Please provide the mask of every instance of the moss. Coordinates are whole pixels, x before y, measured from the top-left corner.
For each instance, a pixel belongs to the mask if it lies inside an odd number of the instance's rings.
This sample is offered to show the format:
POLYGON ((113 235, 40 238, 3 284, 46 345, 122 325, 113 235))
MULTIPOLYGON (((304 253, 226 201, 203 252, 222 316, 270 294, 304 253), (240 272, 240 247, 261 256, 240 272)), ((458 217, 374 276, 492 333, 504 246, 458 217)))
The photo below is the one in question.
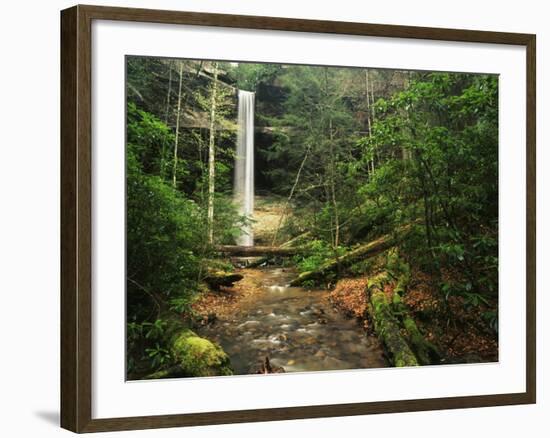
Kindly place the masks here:
POLYGON ((387 256, 387 260, 386 267, 393 277, 397 280, 396 284, 394 288, 394 294, 402 296, 405 292, 408 285, 410 281, 411 275, 411 270, 409 264, 404 261, 400 256, 398 248, 394 247, 388 251, 387 256))
POLYGON ((395 367, 413 366, 418 366, 419 364, 415 355, 400 332, 399 322, 392 313, 391 306, 381 287, 382 276, 377 276, 369 283, 371 315, 373 320, 376 333, 385 346, 389 354, 391 361, 395 367))
POLYGON ((197 335, 192 331, 188 329, 183 329, 174 335, 170 343, 172 356, 183 375, 194 377, 212 376, 229 375, 233 374, 228 356, 219 345, 197 335))
POLYGON ((426 365, 433 363, 435 359, 439 359, 440 355, 436 347, 430 342, 425 339, 418 328, 413 318, 406 314, 403 315, 403 325, 409 336, 409 341, 421 364, 426 365))
POLYGON ((399 256, 398 248, 391 248, 386 254, 386 271, 369 278, 367 289, 370 303, 369 308, 374 324, 376 333, 384 344, 390 356, 390 360, 396 367, 407 366, 426 365, 438 360, 439 354, 435 346, 426 340, 418 328, 414 319, 409 315, 408 310, 402 299, 411 278, 410 266, 399 256), (390 301, 383 289, 388 283, 396 281, 390 301))
POLYGON ((383 291, 384 287, 385 284, 390 280, 389 275, 385 272, 384 272, 368 279, 368 281, 367 286, 369 291, 376 289, 383 291))
POLYGON ((394 293, 392 297, 392 305, 393 305, 395 309, 399 309, 403 304, 401 295, 397 293, 394 290, 394 293))
POLYGON ((311 279, 324 279, 327 283, 327 274, 332 273, 333 275, 341 269, 346 269, 358 261, 363 260, 377 256, 391 248, 398 242, 402 240, 411 230, 411 224, 396 229, 396 233, 385 235, 375 240, 351 250, 343 254, 336 258, 332 258, 312 270, 306 272, 302 272, 299 276, 290 282, 290 286, 299 286, 305 281, 311 279))

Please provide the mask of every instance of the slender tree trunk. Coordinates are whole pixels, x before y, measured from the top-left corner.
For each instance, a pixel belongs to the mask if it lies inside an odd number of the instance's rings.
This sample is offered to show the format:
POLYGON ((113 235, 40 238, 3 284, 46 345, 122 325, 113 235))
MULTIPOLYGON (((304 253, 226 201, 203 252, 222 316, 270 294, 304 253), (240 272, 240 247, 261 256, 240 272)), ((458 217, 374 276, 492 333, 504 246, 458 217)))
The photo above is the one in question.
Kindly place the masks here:
POLYGON ((290 286, 297 286, 302 284, 308 280, 320 280, 325 278, 330 274, 338 271, 339 267, 348 267, 360 260, 364 260, 378 255, 403 241, 413 229, 413 224, 408 224, 395 229, 392 233, 382 236, 377 239, 366 244, 361 245, 355 249, 347 252, 341 256, 326 260, 323 264, 311 271, 302 272, 299 276, 290 282, 290 286))
POLYGON ((178 151, 178 146, 180 126, 181 107, 182 89, 183 63, 180 60, 179 69, 179 76, 178 99, 177 106, 176 129, 174 146, 173 161, 173 186, 176 187, 177 183, 177 173, 178 151))
POLYGON ((334 147, 333 143, 334 139, 333 134, 332 117, 329 121, 329 132, 330 154, 330 159, 331 175, 330 180, 331 192, 331 196, 334 212, 334 226, 335 230, 334 239, 334 247, 337 248, 339 244, 340 225, 339 224, 339 215, 338 208, 336 200, 335 187, 335 166, 334 147))
MULTIPOLYGON (((168 120, 170 104, 171 93, 172 83, 172 65, 173 61, 168 61, 169 74, 168 91, 167 90, 166 106, 164 122, 168 127, 168 120)), ((161 156, 160 175, 163 180, 165 176, 166 158, 166 136, 163 142, 161 156)))
MULTIPOLYGON (((372 116, 371 122, 374 126, 374 124, 376 120, 376 112, 374 102, 375 104, 374 89, 374 81, 372 80, 370 81, 371 93, 371 98, 370 102, 371 102, 370 106, 371 110, 371 118, 372 116)), ((375 147, 374 152, 376 159, 377 162, 380 163, 380 157, 379 153, 378 148, 375 147)), ((374 158, 373 160, 373 172, 374 170, 374 158)))
POLYGON ((209 243, 213 244, 213 230, 214 208, 215 176, 215 123, 216 113, 217 93, 218 71, 218 65, 216 61, 214 64, 214 80, 212 85, 211 96, 210 119, 209 146, 209 162, 208 185, 208 211, 207 215, 208 223, 208 237, 209 243))
MULTIPOLYGON (((325 191, 325 202, 327 210, 328 211, 330 212, 332 208, 331 205, 332 205, 330 193, 330 184, 326 183, 324 187, 325 191)), ((335 245, 334 244, 334 227, 333 216, 331 213, 329 217, 330 221, 330 226, 329 230, 330 230, 331 242, 331 246, 334 250, 335 245)))
MULTIPOLYGON (((371 110, 372 105, 371 100, 369 94, 369 86, 370 82, 369 77, 369 71, 367 68, 365 71, 365 87, 367 106, 367 119, 369 135, 369 138, 372 137, 372 127, 373 121, 371 116, 372 108, 371 110)), ((372 176, 375 170, 374 161, 374 152, 370 160, 370 168, 369 170, 372 176)))
POLYGON ((371 108, 369 90, 370 89, 369 84, 369 72, 367 68, 365 71, 365 95, 367 106, 367 121, 369 136, 371 135, 372 126, 371 121, 371 114, 370 116, 371 108))
POLYGON ((169 61, 168 63, 169 69, 169 76, 168 89, 166 101, 165 120, 165 124, 168 124, 168 120, 171 94, 172 82, 172 67, 173 61, 169 61))
MULTIPOLYGON (((401 146, 402 160, 405 161, 409 161, 412 159, 412 155, 411 150, 406 147, 403 145, 401 146)), ((404 88, 407 89, 409 88, 411 81, 411 72, 408 72, 407 76, 405 77, 404 84, 404 88)), ((403 114, 403 118, 407 120, 407 123, 410 124, 410 115, 411 109, 406 109, 403 114)))
MULTIPOLYGON (((328 195, 329 203, 332 204, 333 214, 333 219, 331 216, 331 226, 334 230, 333 241, 333 248, 336 250, 339 244, 339 232, 340 230, 338 208, 336 200, 335 187, 335 162, 334 139, 333 125, 332 114, 329 118, 328 134, 329 146, 329 188, 327 195, 328 195), (334 221, 332 224, 332 218, 334 221)), ((324 106, 329 113, 332 109, 330 102, 328 68, 325 68, 325 97, 327 104, 324 106)))
POLYGON ((275 231, 272 241, 272 246, 276 246, 275 245, 278 235, 278 233, 281 227, 283 221, 287 213, 287 210, 293 196, 295 190, 299 181, 300 176, 303 168, 308 156, 310 149, 310 145, 308 145, 305 154, 298 171, 293 185, 284 206, 283 211, 279 219, 278 225, 275 231))
POLYGON ((376 118, 376 114, 374 104, 374 86, 373 81, 370 81, 371 93, 371 101, 372 117, 372 121, 374 122, 376 118))

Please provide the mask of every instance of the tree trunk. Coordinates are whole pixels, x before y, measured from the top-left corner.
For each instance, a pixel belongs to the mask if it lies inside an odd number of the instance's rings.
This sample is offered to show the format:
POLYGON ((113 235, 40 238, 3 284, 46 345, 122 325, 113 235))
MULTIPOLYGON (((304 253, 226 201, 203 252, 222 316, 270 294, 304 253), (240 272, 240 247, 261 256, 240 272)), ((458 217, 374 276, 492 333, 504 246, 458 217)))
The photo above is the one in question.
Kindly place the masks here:
MULTIPOLYGON (((375 104, 374 89, 374 81, 370 80, 371 92, 371 96, 369 108, 371 109, 371 123, 373 126, 376 120, 376 112, 374 102, 375 104)), ((376 159, 379 163, 381 162, 378 150, 375 146, 373 153, 372 169, 374 173, 375 168, 374 163, 375 163, 374 159, 374 155, 376 155, 376 159)))
POLYGON ((368 281, 367 292, 369 298, 368 302, 369 312, 374 324, 374 330, 386 349, 391 363, 396 367, 415 366, 419 365, 417 358, 403 337, 401 333, 399 322, 393 314, 390 303, 383 288, 390 278, 386 271, 375 276, 368 281))
POLYGON ((406 312, 402 316, 403 325, 408 335, 409 342, 421 365, 428 365, 440 362, 441 356, 437 348, 430 342, 426 340, 418 328, 414 319, 406 312))
POLYGON ((208 270, 204 282, 208 284, 212 289, 217 290, 222 286, 227 287, 232 287, 234 283, 239 281, 243 279, 243 275, 236 273, 217 270, 208 270))
POLYGON ((344 268, 349 266, 361 259, 369 258, 377 255, 385 251, 393 246, 405 237, 408 232, 412 229, 412 225, 407 225, 399 229, 395 235, 385 235, 375 240, 361 246, 337 258, 332 259, 326 262, 316 270, 312 271, 303 272, 296 278, 290 282, 290 286, 298 286, 309 280, 321 280, 326 276, 333 273, 338 270, 338 266, 344 268))
POLYGON ((441 356, 437 348, 430 342, 426 339, 419 329, 413 317, 410 315, 408 307, 403 303, 402 298, 406 292, 410 279, 410 269, 408 265, 400 259, 396 253, 397 258, 393 267, 388 266, 392 275, 397 281, 393 290, 392 303, 393 312, 401 322, 404 329, 407 335, 407 340, 411 348, 414 352, 418 360, 421 365, 428 365, 440 362, 441 356))
POLYGON ((283 256, 281 257, 292 256, 304 250, 304 248, 296 247, 282 247, 260 246, 248 246, 226 245, 216 247, 218 251, 223 253, 230 254, 234 256, 283 256))
MULTIPOLYGON (((370 82, 369 77, 369 71, 370 70, 366 69, 365 74, 365 87, 367 107, 367 118, 369 137, 370 139, 372 136, 372 129, 373 121, 371 115, 372 108, 372 103, 370 99, 369 90, 369 86, 370 82)), ((370 160, 370 167, 369 172, 372 176, 375 170, 374 159, 374 153, 373 153, 370 160)))
POLYGON ((292 199, 295 190, 299 181, 300 176, 303 168, 308 156, 310 149, 310 145, 308 145, 305 154, 298 171, 295 180, 288 197, 286 201, 276 229, 273 237, 271 245, 275 246, 278 234, 281 227, 287 211, 289 205, 292 199))
MULTIPOLYGON (((309 231, 299 235, 284 243, 277 248, 290 248, 295 246, 295 244, 310 236, 311 233, 309 231)), ((268 261, 272 258, 278 256, 275 254, 270 254, 260 257, 259 259, 247 264, 246 268, 254 268, 260 266, 268 261)))
MULTIPOLYGON (((173 61, 168 61, 169 75, 168 89, 167 93, 166 104, 165 116, 164 121, 166 126, 168 126, 169 111, 170 105, 170 101, 172 85, 172 65, 173 61)), ((163 180, 165 178, 166 156, 166 136, 163 141, 162 149, 161 154, 160 175, 163 180)))
POLYGON ((178 152, 178 148, 180 121, 181 109, 182 87, 183 66, 183 62, 180 61, 179 76, 178 99, 177 107, 176 128, 174 147, 173 160, 173 187, 175 188, 177 184, 177 172, 178 152))
POLYGON ((173 61, 168 61, 169 74, 169 78, 167 96, 166 101, 165 120, 165 124, 168 125, 169 112, 171 96, 172 82, 172 67, 173 61))
POLYGON ((336 182, 335 181, 335 162, 334 149, 333 140, 334 142, 333 132, 332 117, 329 121, 329 132, 330 154, 330 168, 331 178, 330 176, 331 184, 331 198, 333 206, 334 212, 334 226, 335 230, 334 241, 334 249, 336 250, 339 245, 339 235, 340 231, 339 216, 338 206, 336 201, 335 186, 336 182))
POLYGON ((331 235, 334 228, 334 233, 332 237, 332 245, 335 252, 339 244, 339 234, 340 230, 338 206, 336 201, 335 188, 336 183, 335 166, 336 156, 335 158, 334 141, 334 136, 332 114, 332 104, 330 100, 329 83, 329 72, 328 68, 325 68, 325 95, 326 103, 324 106, 328 113, 328 119, 329 119, 327 136, 329 145, 329 161, 328 165, 329 183, 329 192, 327 197, 332 207, 333 213, 333 217, 331 217, 331 235))
POLYGON ((217 95, 218 64, 215 61, 214 66, 214 80, 212 85, 211 96, 210 121, 209 142, 209 161, 208 184, 208 211, 207 215, 208 229, 208 240, 211 245, 213 241, 214 204, 215 180, 215 126, 217 95))
POLYGON ((369 92, 369 72, 367 68, 365 71, 365 97, 367 105, 367 121, 369 136, 371 135, 372 126, 371 117, 371 113, 370 115, 371 108, 369 92))

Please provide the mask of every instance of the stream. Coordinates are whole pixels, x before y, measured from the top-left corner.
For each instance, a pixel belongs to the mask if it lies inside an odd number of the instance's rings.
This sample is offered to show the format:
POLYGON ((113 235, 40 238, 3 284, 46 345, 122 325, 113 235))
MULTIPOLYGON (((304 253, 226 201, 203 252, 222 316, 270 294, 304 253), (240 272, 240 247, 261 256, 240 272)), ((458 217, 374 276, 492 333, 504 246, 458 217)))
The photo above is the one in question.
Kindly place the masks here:
POLYGON ((355 320, 349 319, 333 308, 328 300, 329 291, 286 286, 296 274, 291 270, 276 267, 260 268, 260 287, 259 292, 243 298, 239 303, 238 310, 228 318, 218 320, 215 324, 203 327, 198 331, 200 335, 219 343, 230 357, 235 374, 246 374, 255 373, 267 355, 272 366, 283 367, 286 372, 355 369, 387 367, 387 363, 384 358, 382 348, 377 338, 366 333, 355 320))

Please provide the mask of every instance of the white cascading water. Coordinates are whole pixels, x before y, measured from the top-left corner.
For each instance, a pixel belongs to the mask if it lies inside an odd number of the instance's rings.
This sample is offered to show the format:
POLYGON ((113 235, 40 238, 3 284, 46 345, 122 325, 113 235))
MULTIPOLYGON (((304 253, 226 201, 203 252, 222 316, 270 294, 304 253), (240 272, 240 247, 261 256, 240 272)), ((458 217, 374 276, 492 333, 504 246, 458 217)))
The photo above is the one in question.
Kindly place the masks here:
MULTIPOLYGON (((252 216, 254 208, 254 109, 255 93, 247 91, 239 90, 238 95, 238 126, 234 181, 234 197, 240 215, 250 218, 252 216)), ((242 233, 237 239, 237 245, 246 246, 253 246, 254 242, 252 226, 246 226, 242 228, 242 233)))

